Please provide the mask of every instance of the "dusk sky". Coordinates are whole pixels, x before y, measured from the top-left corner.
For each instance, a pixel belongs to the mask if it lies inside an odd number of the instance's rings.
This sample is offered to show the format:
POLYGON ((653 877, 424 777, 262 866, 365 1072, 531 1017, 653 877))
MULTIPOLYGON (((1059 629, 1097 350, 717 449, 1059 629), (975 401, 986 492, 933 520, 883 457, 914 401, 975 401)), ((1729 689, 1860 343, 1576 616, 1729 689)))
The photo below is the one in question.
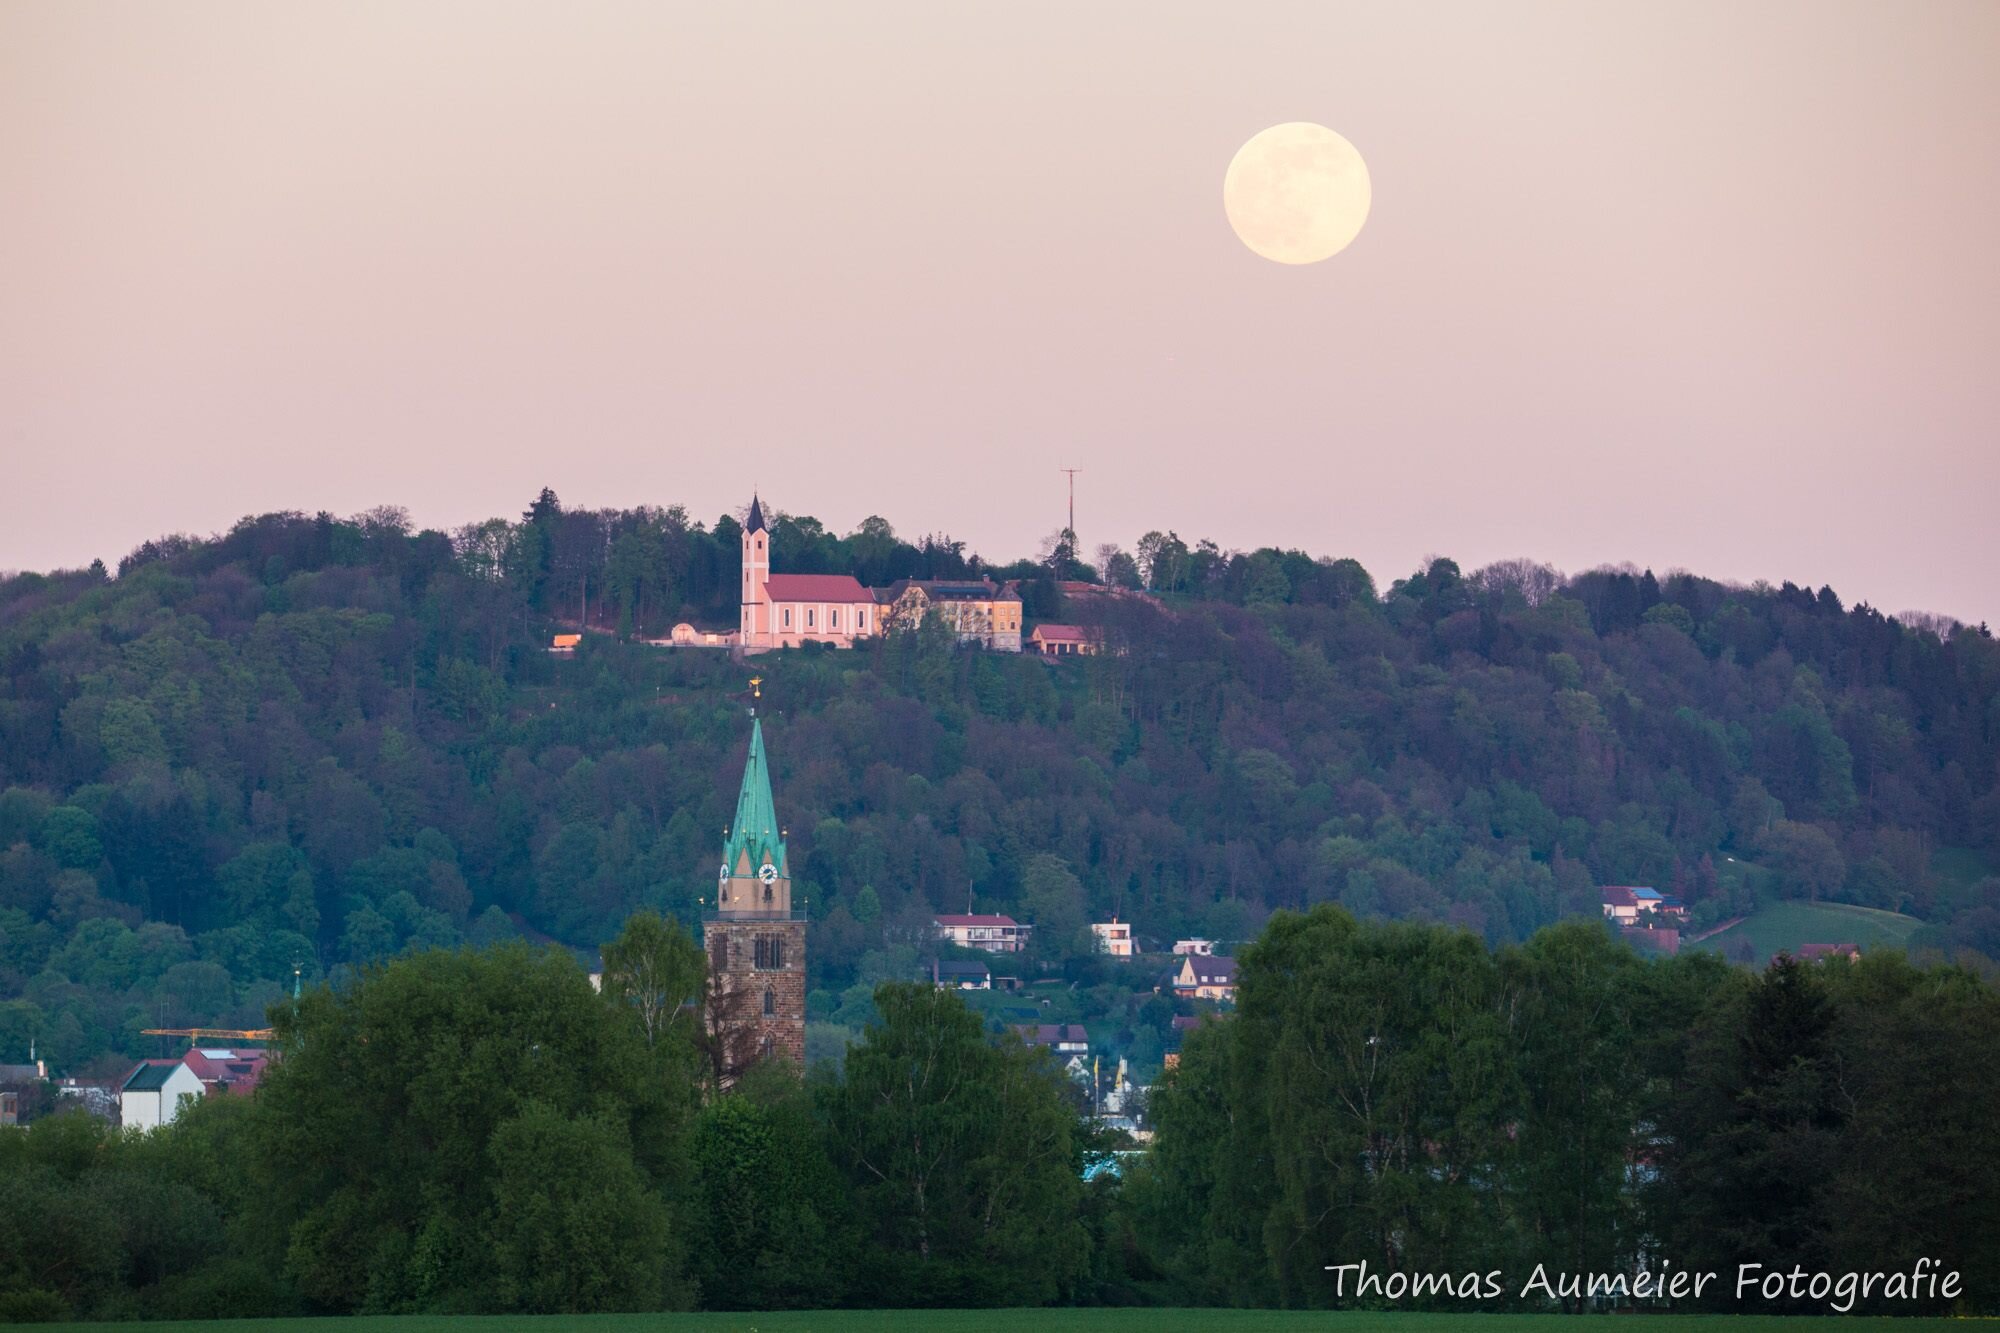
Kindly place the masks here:
POLYGON ((1078 533, 1086 551, 1160 527, 1242 548, 1271 544, 1360 559, 1384 587, 1434 552, 1473 566, 1523 554, 1573 570, 1609 563, 1831 585, 1847 600, 2000 622, 2000 3, 1958 3, 1038 3, 343 3, 129 4, 10 0, 0 5, 0 570, 110 562, 154 534, 224 530, 245 512, 404 506, 430 527, 519 513, 545 483, 571 505, 683 504, 704 521, 762 495, 842 531, 879 512, 907 536, 943 529, 993 559, 1029 554, 1063 521, 1063 466, 1078 466, 1078 533), (1221 182, 1234 151, 1266 126, 1300 119, 1336 129, 1366 158, 1374 202, 1358 239, 1324 263, 1287 267, 1253 256, 1224 220, 1221 182))

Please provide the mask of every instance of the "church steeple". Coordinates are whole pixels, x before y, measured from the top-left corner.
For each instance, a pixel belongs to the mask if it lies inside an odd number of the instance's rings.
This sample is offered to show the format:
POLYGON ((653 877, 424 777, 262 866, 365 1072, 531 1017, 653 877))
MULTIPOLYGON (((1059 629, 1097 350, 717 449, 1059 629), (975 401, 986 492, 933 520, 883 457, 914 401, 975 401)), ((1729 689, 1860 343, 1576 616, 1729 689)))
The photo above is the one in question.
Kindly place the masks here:
POLYGON ((780 1059, 802 1069, 804 1060, 806 923, 803 912, 794 912, 783 828, 778 824, 761 722, 755 715, 733 823, 726 833, 715 910, 703 923, 710 984, 705 1004, 707 1023, 716 1040, 713 1047, 717 1085, 726 1090, 749 1064, 780 1059))
POLYGON ((734 820, 726 832, 717 893, 717 913, 726 918, 758 918, 787 917, 791 914, 790 879, 786 845, 776 814, 760 720, 755 717, 734 820))
POLYGON ((773 864, 779 876, 788 878, 785 843, 777 820, 760 720, 753 718, 753 728, 734 819, 724 851, 724 863, 733 875, 757 875, 765 863, 773 864))
POLYGON ((753 502, 744 526, 744 532, 756 532, 765 530, 765 521, 763 516, 759 497, 753 491, 753 502))

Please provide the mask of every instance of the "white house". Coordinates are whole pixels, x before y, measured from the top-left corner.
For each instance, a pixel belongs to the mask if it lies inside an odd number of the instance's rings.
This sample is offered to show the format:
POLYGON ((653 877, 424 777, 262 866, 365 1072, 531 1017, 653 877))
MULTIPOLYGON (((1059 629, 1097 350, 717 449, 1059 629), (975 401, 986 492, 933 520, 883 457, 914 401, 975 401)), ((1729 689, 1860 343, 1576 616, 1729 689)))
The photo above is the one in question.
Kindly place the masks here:
POLYGON ((180 1060, 148 1060, 140 1065, 122 1085, 120 1093, 121 1122, 124 1127, 153 1130, 176 1120, 185 1102, 206 1096, 205 1084, 186 1063, 180 1060))
POLYGON ((269 1062, 271 1052, 257 1048, 196 1048, 174 1059, 145 1060, 126 1080, 120 1090, 121 1119, 124 1126, 152 1129, 175 1122, 188 1099, 224 1095, 248 1095, 256 1089, 269 1062))
POLYGON ((1091 930, 1096 939, 1098 952, 1116 957, 1131 957, 1138 953, 1129 923, 1120 923, 1115 918, 1109 923, 1092 923, 1091 930))
POLYGON ((1191 938, 1174 941, 1171 952, 1175 955, 1211 956, 1214 952, 1216 941, 1205 939, 1191 938))
POLYGON ((942 914, 934 917, 933 930, 935 937, 963 948, 995 952, 1021 952, 1025 947, 1033 926, 1018 923, 1010 916, 995 914, 942 914))
POLYGON ((1171 980, 1172 989, 1178 998, 1234 1002, 1236 989, 1235 959, 1211 955, 1188 955, 1183 957, 1171 980))

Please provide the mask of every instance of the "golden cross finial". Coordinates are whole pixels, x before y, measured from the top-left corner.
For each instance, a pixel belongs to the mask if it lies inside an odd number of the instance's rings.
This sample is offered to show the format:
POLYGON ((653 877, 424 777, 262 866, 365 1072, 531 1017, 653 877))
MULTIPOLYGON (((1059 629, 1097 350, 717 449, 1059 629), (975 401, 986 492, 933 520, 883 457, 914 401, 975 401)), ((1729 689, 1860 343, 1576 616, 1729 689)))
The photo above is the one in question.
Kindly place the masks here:
POLYGON ((749 682, 753 692, 753 698, 761 698, 761 693, 760 688, 762 682, 762 678, 758 676, 752 676, 749 682))

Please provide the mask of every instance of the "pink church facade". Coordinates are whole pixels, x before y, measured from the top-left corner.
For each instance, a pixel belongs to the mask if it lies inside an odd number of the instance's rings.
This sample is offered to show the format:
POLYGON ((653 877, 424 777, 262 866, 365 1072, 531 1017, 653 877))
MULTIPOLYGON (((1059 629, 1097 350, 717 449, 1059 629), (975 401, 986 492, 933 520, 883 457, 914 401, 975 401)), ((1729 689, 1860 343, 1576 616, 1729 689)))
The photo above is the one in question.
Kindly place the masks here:
POLYGON ((858 640, 881 635, 881 609, 871 592, 850 575, 770 573, 770 534, 763 520, 760 501, 754 498, 742 535, 741 614, 737 637, 741 653, 755 653, 813 642, 841 648, 853 647, 858 640))

